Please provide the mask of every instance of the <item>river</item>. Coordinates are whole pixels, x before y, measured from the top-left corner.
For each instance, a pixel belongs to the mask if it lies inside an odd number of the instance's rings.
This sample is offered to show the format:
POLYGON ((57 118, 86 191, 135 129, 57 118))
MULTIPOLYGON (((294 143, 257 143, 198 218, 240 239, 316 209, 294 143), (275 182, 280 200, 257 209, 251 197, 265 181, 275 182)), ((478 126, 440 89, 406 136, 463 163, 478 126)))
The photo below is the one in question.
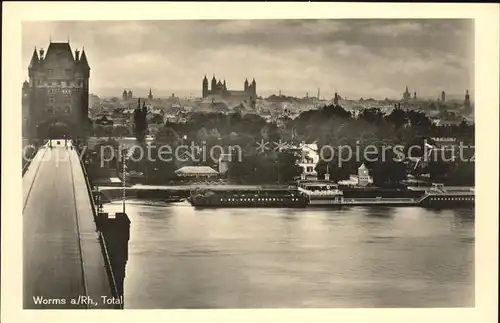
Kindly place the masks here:
MULTIPOLYGON (((125 283, 125 308, 135 309, 170 308, 261 308, 330 307, 335 308, 358 307, 474 307, 474 211, 470 209, 432 211, 420 208, 353 207, 339 210, 331 209, 234 209, 195 210, 187 203, 166 204, 137 200, 127 202, 127 211, 132 223, 125 283)), ((105 205, 105 212, 122 211, 120 202, 105 205)))

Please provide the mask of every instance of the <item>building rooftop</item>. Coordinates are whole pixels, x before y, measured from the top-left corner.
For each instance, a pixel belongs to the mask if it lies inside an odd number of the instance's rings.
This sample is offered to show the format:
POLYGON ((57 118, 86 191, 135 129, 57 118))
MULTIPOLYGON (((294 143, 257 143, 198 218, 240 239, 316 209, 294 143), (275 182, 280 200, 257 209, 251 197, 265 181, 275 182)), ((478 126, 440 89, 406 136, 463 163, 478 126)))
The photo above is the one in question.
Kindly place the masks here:
POLYGON ((217 171, 210 167, 206 166, 185 166, 175 171, 176 174, 181 176, 192 175, 217 175, 218 173, 217 171))
POLYGON ((72 51, 69 43, 67 42, 51 42, 47 50, 45 57, 45 59, 49 59, 54 55, 62 55, 68 57, 66 58, 71 58, 72 62, 74 59, 72 51))

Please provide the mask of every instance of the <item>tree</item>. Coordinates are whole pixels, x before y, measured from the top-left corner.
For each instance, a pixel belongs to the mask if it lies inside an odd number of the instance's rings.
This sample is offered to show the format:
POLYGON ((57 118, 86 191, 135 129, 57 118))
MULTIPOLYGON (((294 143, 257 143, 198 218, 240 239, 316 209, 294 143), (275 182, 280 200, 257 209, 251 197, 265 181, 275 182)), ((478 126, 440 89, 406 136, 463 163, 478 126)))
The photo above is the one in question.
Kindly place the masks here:
POLYGON ((430 176, 431 181, 438 183, 444 183, 448 181, 448 178, 452 170, 452 164, 438 159, 431 159, 428 163, 428 164, 427 168, 430 176))
POLYGON ((145 168, 146 182, 149 184, 167 184, 172 180, 176 178, 175 170, 177 169, 176 164, 175 158, 174 154, 166 154, 163 150, 160 156, 160 150, 161 144, 156 142, 150 147, 151 158, 146 162, 145 168))
POLYGON ((259 133, 260 129, 261 129, 266 125, 266 121, 260 116, 255 114, 247 114, 242 117, 242 118, 239 124, 238 125, 238 129, 243 132, 248 134, 255 135, 259 133))
POLYGON ((130 135, 130 129, 126 126, 115 126, 117 127, 113 127, 112 134, 112 136, 117 137, 125 137, 130 135))
POLYGON ((380 149, 379 151, 385 153, 381 154, 380 152, 375 162, 372 158, 365 164, 370 171, 371 177, 372 175, 374 185, 380 187, 397 187, 401 185, 403 181, 407 179, 407 173, 406 166, 402 160, 399 160, 398 156, 391 150, 387 151, 380 149))
POLYGON ((299 176, 301 172, 301 168, 297 165, 296 160, 297 162, 297 157, 294 153, 290 152, 278 152, 275 158, 275 162, 277 165, 277 173, 278 175, 277 182, 281 183, 285 183, 289 182, 293 180, 298 176, 299 176))
POLYGON ((113 127, 111 126, 107 126, 97 125, 97 124, 93 126, 92 130, 92 134, 97 137, 109 137, 112 135, 113 131, 113 127))
POLYGON ((208 133, 206 129, 204 128, 206 127, 203 127, 199 129, 197 133, 197 138, 199 141, 203 141, 207 139, 208 135, 208 133))
POLYGON ((427 134, 429 134, 432 127, 432 123, 430 119, 427 117, 425 113, 418 111, 411 110, 406 112, 406 119, 409 120, 412 129, 414 129, 415 134, 421 136, 427 134))
MULTIPOLYGON (((233 113, 225 114, 214 112, 209 113, 201 112, 189 113, 187 123, 168 124, 156 133, 157 143, 168 143, 173 147, 183 142, 184 138, 209 149, 215 145, 228 146, 238 146, 244 155, 243 161, 231 163, 228 178, 237 179, 247 183, 272 183, 293 177, 296 172, 293 158, 273 152, 274 143, 281 139, 290 142, 292 138, 310 143, 316 141, 319 147, 327 145, 333 147, 349 146, 351 151, 338 148, 334 149, 335 157, 329 163, 319 162, 316 168, 320 178, 328 171, 331 179, 336 181, 348 178, 350 174, 355 174, 360 161, 367 159, 361 153, 370 145, 375 145, 380 152, 382 147, 404 145, 402 152, 406 156, 409 147, 417 145, 420 149, 412 149, 412 156, 417 157, 422 155, 423 139, 437 136, 454 137, 471 145, 474 145, 474 127, 464 122, 457 126, 449 127, 435 127, 426 115, 420 111, 404 110, 397 103, 394 110, 386 116, 379 108, 360 109, 356 117, 339 105, 330 105, 319 109, 302 112, 297 118, 287 121, 286 130, 280 131, 275 123, 269 123, 259 115, 233 113), (263 138, 268 144, 268 151, 256 151, 256 145, 263 138), (339 164, 339 153, 345 161, 339 164)), ((396 186, 406 178, 406 166, 401 160, 382 159, 374 163, 366 163, 372 171, 376 184, 382 186, 396 186)), ((462 172, 466 172, 468 166, 461 165, 455 169, 442 169, 434 171, 434 176, 462 172)))
POLYGON ((156 124, 163 124, 163 118, 161 114, 154 114, 151 118, 151 120, 150 118, 151 123, 156 124))
POLYGON ((328 118, 333 117, 348 119, 352 117, 351 113, 345 110, 342 106, 338 105, 328 105, 321 109, 320 112, 321 115, 328 118))
POLYGON ((475 185, 475 162, 471 161, 457 161, 452 168, 449 177, 449 181, 446 183, 449 185, 475 185))
POLYGON ((386 117, 387 121, 389 121, 389 123, 393 124, 396 130, 397 130, 407 123, 406 114, 400 107, 399 105, 395 105, 395 107, 392 112, 388 115, 386 117))
POLYGON ((114 172, 116 168, 118 157, 118 151, 119 143, 111 137, 106 140, 100 140, 94 147, 91 151, 86 151, 86 156, 83 156, 84 160, 90 161, 87 167, 87 171, 90 177, 94 180, 98 178, 107 177, 112 176, 111 170, 114 172), (106 161, 107 163, 101 164, 102 161, 106 161))
MULTIPOLYGON (((331 181, 338 182, 343 180, 347 180, 354 171, 352 170, 351 163, 347 162, 340 164, 334 159, 330 161, 325 160, 321 159, 318 163, 315 168, 315 170, 318 174, 318 178, 325 179, 325 174, 329 173, 329 178, 331 181)), ((330 155, 326 160, 331 160, 330 155)))
POLYGON ((155 142, 161 145, 162 144, 167 144, 172 146, 173 149, 175 147, 182 143, 182 138, 174 128, 168 125, 166 125, 160 128, 159 128, 155 136, 155 142))
POLYGON ((384 113, 378 108, 368 108, 370 109, 365 109, 361 111, 362 112, 358 115, 358 119, 367 121, 368 122, 372 124, 380 124, 384 117, 384 113))
POLYGON ((234 160, 230 162, 227 174, 228 178, 241 183, 252 184, 275 183, 279 180, 283 182, 293 179, 296 169, 289 169, 285 170, 290 164, 290 157, 283 155, 283 164, 279 164, 276 154, 252 155, 249 154, 244 156, 242 160, 234 160), (283 176, 283 180, 278 177, 283 176))
POLYGON ((279 141, 280 137, 279 130, 275 123, 270 123, 263 127, 261 131, 261 134, 264 139, 270 143, 277 142, 279 141))

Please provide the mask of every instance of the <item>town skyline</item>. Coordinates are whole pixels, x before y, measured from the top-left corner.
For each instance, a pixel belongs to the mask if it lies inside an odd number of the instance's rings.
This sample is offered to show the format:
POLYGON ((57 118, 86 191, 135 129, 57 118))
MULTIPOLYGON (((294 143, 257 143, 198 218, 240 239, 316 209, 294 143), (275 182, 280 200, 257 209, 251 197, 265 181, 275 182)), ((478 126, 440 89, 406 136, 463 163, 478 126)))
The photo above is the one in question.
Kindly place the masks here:
POLYGON ((335 92, 350 99, 368 98, 383 99, 399 99, 407 86, 412 94, 415 90, 419 98, 437 98, 443 90, 450 99, 463 97, 467 89, 474 96, 474 57, 473 20, 408 20, 354 20, 338 19, 333 20, 266 20, 116 21, 31 22, 23 24, 23 75, 27 78, 26 72, 34 47, 47 49, 49 42, 69 42, 73 51, 85 49, 91 67, 90 92, 103 97, 120 96, 124 89, 131 90, 139 96, 147 96, 150 87, 155 97, 167 97, 174 93, 178 96, 201 96, 201 83, 204 76, 225 80, 230 90, 242 90, 245 79, 257 81, 257 95, 265 97, 281 92, 285 95, 300 97, 315 97, 319 88, 321 97, 331 98, 335 92))

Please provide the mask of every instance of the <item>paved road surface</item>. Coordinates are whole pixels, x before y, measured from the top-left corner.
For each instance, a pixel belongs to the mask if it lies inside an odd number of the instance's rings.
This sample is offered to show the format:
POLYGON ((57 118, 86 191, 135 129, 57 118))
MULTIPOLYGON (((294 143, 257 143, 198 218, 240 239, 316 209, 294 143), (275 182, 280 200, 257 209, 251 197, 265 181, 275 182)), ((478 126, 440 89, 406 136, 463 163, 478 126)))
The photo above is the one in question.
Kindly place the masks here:
POLYGON ((43 297, 49 299, 65 299, 67 303, 72 296, 86 295, 84 284, 77 223, 75 213, 75 200, 74 196, 71 166, 69 159, 69 152, 62 146, 46 150, 40 163, 31 165, 30 173, 35 171, 35 178, 29 191, 23 212, 24 274, 24 308, 82 308, 86 306, 71 306, 71 304, 64 306, 60 304, 39 306, 34 304, 33 297, 43 297))
MULTIPOLYGON (((33 161, 23 180, 24 203, 23 210, 23 299, 25 309, 43 308, 52 309, 89 308, 84 304, 71 304, 71 299, 76 299, 80 296, 92 295, 94 301, 99 302, 101 296, 110 296, 110 289, 104 265, 104 259, 99 246, 93 223, 92 211, 77 156, 75 151, 64 147, 64 140, 60 145, 56 145, 52 148, 42 148, 33 161), (60 301, 55 304, 35 304, 33 297, 49 300, 64 300, 65 304, 60 301)), ((110 308, 99 303, 98 308, 110 308)))

